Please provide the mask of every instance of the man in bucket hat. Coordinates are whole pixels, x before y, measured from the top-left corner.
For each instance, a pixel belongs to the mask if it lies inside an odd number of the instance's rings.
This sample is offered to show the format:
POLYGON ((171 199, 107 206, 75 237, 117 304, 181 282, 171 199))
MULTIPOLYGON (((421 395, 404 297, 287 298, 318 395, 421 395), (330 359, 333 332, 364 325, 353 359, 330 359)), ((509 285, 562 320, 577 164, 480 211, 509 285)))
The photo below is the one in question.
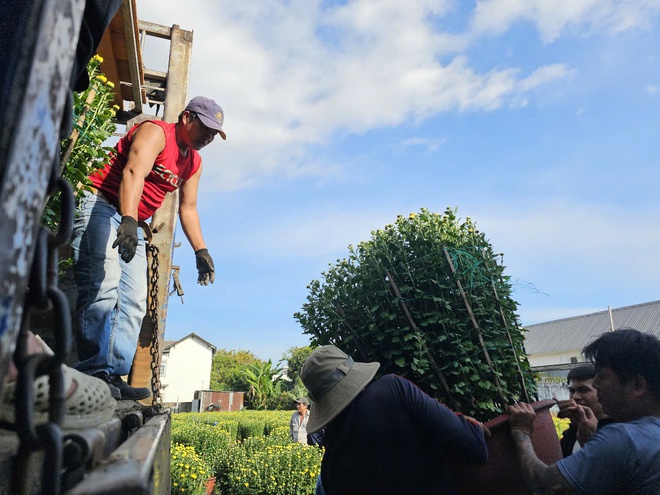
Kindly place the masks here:
POLYGON ((147 281, 147 263, 144 237, 137 223, 149 219, 161 205, 168 192, 179 189, 179 216, 183 230, 195 253, 200 285, 214 283, 215 274, 214 265, 203 238, 197 208, 198 187, 202 171, 202 163, 198 151, 211 143, 218 134, 225 140, 223 109, 213 100, 199 95, 190 101, 175 123, 149 120, 136 125, 118 142, 103 168, 90 174, 91 190, 82 198, 76 218, 72 243, 74 274, 78 291, 77 306, 77 370, 95 376, 106 382, 114 398, 121 400, 139 400, 149 397, 150 389, 130 387, 121 377, 129 373, 135 353, 142 321, 146 311, 147 281))
POLYGON ((307 426, 308 434, 325 427, 324 454, 321 471, 322 490, 328 494, 456 494, 451 476, 442 455, 455 456, 469 462, 482 463, 488 459, 484 435, 488 431, 480 423, 455 413, 429 396, 411 382, 397 375, 390 374, 373 380, 380 365, 376 362, 366 363, 354 362, 352 358, 333 345, 318 347, 304 363, 301 373, 302 380, 309 393, 314 408, 307 426))

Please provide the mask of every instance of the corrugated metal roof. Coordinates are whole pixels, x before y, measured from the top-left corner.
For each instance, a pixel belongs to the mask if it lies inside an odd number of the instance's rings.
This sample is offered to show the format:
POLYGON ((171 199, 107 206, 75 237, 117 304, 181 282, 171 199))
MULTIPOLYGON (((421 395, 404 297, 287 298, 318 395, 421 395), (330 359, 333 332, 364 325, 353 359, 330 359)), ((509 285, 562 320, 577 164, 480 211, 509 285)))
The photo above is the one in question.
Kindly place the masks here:
MULTIPOLYGON (((556 352, 580 350, 605 332, 611 329, 609 310, 605 310, 600 312, 557 320, 526 326, 525 341, 525 347, 528 354, 539 354, 556 352)), ((612 309, 612 317, 615 329, 622 328, 631 328, 660 337, 660 300, 640 304, 612 309)))

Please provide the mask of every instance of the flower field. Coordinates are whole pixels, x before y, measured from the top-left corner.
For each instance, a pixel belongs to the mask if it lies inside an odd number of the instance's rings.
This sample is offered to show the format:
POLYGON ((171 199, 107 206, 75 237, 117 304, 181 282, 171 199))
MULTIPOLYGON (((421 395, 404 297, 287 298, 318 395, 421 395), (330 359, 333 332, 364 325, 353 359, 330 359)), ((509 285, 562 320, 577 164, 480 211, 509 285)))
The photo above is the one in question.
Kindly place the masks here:
POLYGON ((185 413, 172 415, 172 449, 171 474, 172 494, 206 494, 206 482, 209 477, 216 476, 214 493, 218 495, 269 494, 314 494, 323 451, 316 447, 290 442, 288 424, 292 411, 242 411, 237 412, 185 413))
MULTIPOLYGON (((206 483, 209 477, 216 476, 214 495, 294 495, 314 494, 323 452, 319 448, 291 442, 288 435, 291 411, 242 411, 238 412, 184 413, 173 415, 172 426, 171 475, 172 494, 185 494, 202 495, 206 493, 206 483)), ((569 420, 552 417, 558 436, 569 426, 569 420)))

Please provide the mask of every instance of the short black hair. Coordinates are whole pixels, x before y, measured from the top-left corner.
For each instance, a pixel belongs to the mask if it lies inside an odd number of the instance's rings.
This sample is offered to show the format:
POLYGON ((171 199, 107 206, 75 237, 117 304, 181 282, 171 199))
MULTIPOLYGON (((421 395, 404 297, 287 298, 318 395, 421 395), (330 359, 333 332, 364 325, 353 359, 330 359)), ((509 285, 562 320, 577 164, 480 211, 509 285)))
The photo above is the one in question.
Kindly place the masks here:
POLYGON ((644 333, 632 328, 625 328, 605 333, 584 348, 583 352, 586 358, 594 363, 596 367, 604 367, 611 368, 622 382, 626 382, 638 375, 643 377, 646 381, 652 394, 660 400, 660 340, 652 334, 644 333))
POLYGON ((579 380, 589 380, 595 378, 595 367, 591 364, 587 364, 578 366, 570 370, 567 376, 567 385, 572 379, 579 380))

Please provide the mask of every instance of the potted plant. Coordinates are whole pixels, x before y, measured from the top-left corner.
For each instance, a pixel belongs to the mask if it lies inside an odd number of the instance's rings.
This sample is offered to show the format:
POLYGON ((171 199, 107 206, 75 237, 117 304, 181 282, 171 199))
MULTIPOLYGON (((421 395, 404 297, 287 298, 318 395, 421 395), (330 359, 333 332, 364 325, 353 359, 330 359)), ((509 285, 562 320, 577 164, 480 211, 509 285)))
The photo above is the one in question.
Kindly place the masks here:
MULTIPOLYGON (((503 255, 498 254, 470 218, 460 220, 455 209, 448 208, 442 215, 423 209, 406 217, 400 215, 393 224, 372 232, 369 240, 350 247, 348 257, 338 260, 322 273, 322 281, 312 280, 306 302, 294 316, 316 345, 334 344, 359 361, 377 361, 381 363, 380 374, 395 373, 408 378, 453 409, 484 421, 493 420, 505 413, 509 403, 520 400, 531 402, 537 400, 535 383, 523 345, 524 337, 516 315, 517 303, 512 299, 510 278, 504 274, 503 255)), ((507 423, 505 417, 492 425, 494 429, 507 423)), ((556 453, 561 454, 555 433, 556 453)), ((538 411, 548 411, 544 404, 538 411)), ((490 446, 499 435, 493 435, 490 446)))

